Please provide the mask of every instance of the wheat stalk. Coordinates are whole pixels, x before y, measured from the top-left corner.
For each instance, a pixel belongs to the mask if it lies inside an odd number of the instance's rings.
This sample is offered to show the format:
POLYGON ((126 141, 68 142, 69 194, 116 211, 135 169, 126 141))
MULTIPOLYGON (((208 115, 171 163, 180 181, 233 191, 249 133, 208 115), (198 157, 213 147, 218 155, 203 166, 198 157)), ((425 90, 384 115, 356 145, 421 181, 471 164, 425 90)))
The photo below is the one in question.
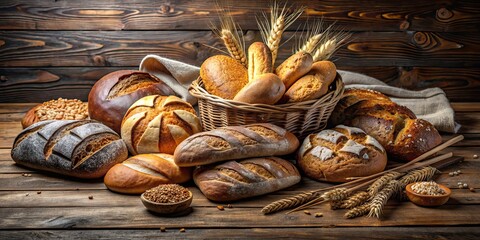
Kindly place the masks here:
POLYGON ((351 191, 349 189, 345 188, 335 188, 335 189, 328 191, 321 195, 321 199, 322 198, 325 200, 336 201, 340 201, 346 199, 351 193, 351 191))
POLYGON ((312 55, 314 63, 316 61, 326 60, 330 59, 335 52, 343 45, 346 44, 347 40, 351 37, 351 34, 337 29, 333 29, 332 25, 321 34, 324 36, 318 45, 317 49, 313 53, 312 55))
POLYGON ((289 209, 298 206, 315 199, 319 197, 319 193, 315 192, 308 192, 306 193, 299 194, 289 198, 279 200, 271 203, 264 207, 261 211, 262 213, 267 214, 278 211, 286 209, 289 209))
POLYGON ((344 209, 343 208, 344 201, 330 201, 330 206, 332 210, 340 209, 344 209))
POLYGON ((248 64, 245 52, 245 42, 243 33, 240 26, 236 24, 228 8, 224 6, 220 6, 217 2, 217 9, 219 12, 220 28, 212 24, 210 27, 215 34, 222 40, 230 56, 246 67, 248 67, 248 64))
POLYGON ((407 174, 401 178, 399 179, 400 187, 402 191, 399 191, 396 197, 400 200, 405 200, 408 198, 407 197, 403 190, 404 190, 407 185, 414 182, 431 180, 436 173, 439 172, 436 168, 432 167, 424 167, 424 168, 417 170, 412 171, 407 174))
POLYGON ((346 212, 344 216, 349 219, 358 217, 363 216, 369 213, 370 209, 370 204, 369 203, 353 208, 346 212))
POLYGON ((256 18, 258 27, 259 27, 263 41, 268 46, 271 51, 272 55, 272 66, 274 66, 278 53, 278 51, 283 32, 296 20, 297 20, 304 11, 305 7, 298 8, 291 13, 288 13, 290 9, 286 7, 286 3, 283 7, 279 7, 278 3, 274 2, 270 9, 270 20, 264 12, 262 19, 256 18))
POLYGON ((318 46, 319 44, 322 40, 322 36, 325 36, 322 32, 323 24, 323 20, 318 20, 320 21, 314 21, 313 26, 311 29, 308 25, 308 23, 306 23, 306 31, 303 31, 296 45, 295 53, 303 51, 303 52, 307 52, 313 55, 315 50, 318 46))
POLYGON ((370 206, 370 210, 368 216, 371 217, 375 217, 379 218, 382 214, 383 209, 385 205, 393 194, 397 192, 400 188, 399 185, 399 181, 395 180, 390 180, 384 188, 375 195, 371 201, 370 206))
POLYGON ((354 208, 363 204, 368 200, 369 200, 371 195, 367 192, 363 191, 359 191, 342 202, 341 206, 339 207, 343 208, 350 209, 354 208))
POLYGON ((379 178, 368 187, 367 190, 370 196, 373 197, 391 180, 395 179, 402 175, 401 173, 397 172, 393 171, 395 172, 391 172, 387 173, 381 177, 379 178))

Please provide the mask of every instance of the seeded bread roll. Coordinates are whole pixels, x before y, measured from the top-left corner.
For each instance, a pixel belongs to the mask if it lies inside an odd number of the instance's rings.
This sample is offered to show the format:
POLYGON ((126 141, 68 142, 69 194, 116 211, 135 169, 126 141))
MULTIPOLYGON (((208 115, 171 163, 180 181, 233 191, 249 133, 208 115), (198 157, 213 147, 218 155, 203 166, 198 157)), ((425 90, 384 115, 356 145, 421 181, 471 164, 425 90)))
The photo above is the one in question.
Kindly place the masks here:
POLYGON ((312 67, 313 61, 311 54, 302 51, 295 54, 291 56, 287 59, 280 65, 276 68, 275 72, 280 78, 284 84, 286 89, 289 89, 298 79, 306 74, 310 71, 312 67))
POLYGON ((177 165, 184 167, 210 164, 211 163, 229 160, 255 157, 270 156, 277 156, 289 154, 295 151, 299 145, 298 139, 291 133, 284 129, 272 124, 264 123, 266 124, 255 124, 240 126, 232 126, 220 128, 206 132, 198 133, 189 137, 178 146, 174 154, 174 158, 177 165))
POLYGON ((34 107, 27 112, 21 122, 23 129, 35 123, 40 121, 51 120, 83 120, 88 119, 88 108, 87 104, 77 99, 64 99, 60 98, 56 100, 51 100, 40 104, 34 107))
POLYGON ((380 142, 386 150, 390 158, 392 158, 403 161, 410 161, 438 145, 442 142, 441 136, 432 124, 422 119, 417 119, 414 113, 410 110, 391 101, 387 96, 375 91, 363 89, 350 89, 344 92, 344 96, 338 103, 329 120, 331 125, 342 123, 360 128, 380 142))
POLYGON ((242 102, 256 104, 254 103, 268 104, 272 105, 279 101, 285 92, 285 87, 282 81, 275 74, 271 73, 267 73, 258 76, 257 78, 250 82, 243 88, 237 94, 233 100, 242 102))
POLYGON ((22 131, 15 139, 11 154, 13 160, 18 164, 32 168, 80 178, 98 178, 104 176, 107 171, 114 165, 125 160, 128 156, 128 152, 124 142, 120 138, 113 130, 98 122, 90 120, 75 121, 73 120, 63 120, 53 121, 49 120, 36 123, 22 131))
POLYGON ((194 173, 194 181, 201 191, 208 199, 219 202, 232 201, 261 195, 269 193, 292 186, 300 181, 301 177, 298 171, 293 164, 285 160, 275 157, 266 157, 264 158, 254 158, 237 161, 230 161, 214 166, 211 165, 203 167, 197 168, 194 173))
POLYGON ((104 181, 105 185, 111 190, 117 192, 131 194, 140 194, 151 188, 155 187, 161 184, 183 183, 189 181, 192 175, 192 168, 179 168, 174 162, 172 155, 159 153, 161 154, 142 154, 131 157, 121 163, 117 164, 110 169, 105 176, 104 181))
POLYGON ((316 134, 309 135, 304 141, 298 152, 297 157, 299 167, 304 171, 307 176, 317 180, 332 182, 346 182, 348 177, 363 177, 383 171, 387 163, 387 158, 385 150, 377 140, 371 136, 367 135, 364 131, 358 128, 350 127, 340 125, 332 129, 324 130, 316 134))
POLYGON ((272 59, 272 55, 270 50, 268 46, 262 42, 253 42, 248 49, 248 78, 250 82, 256 79, 261 75, 267 73, 273 73, 272 59))
POLYGON ((216 55, 205 60, 201 66, 200 71, 200 75, 207 91, 212 94, 225 99, 233 99, 238 92, 248 83, 248 73, 246 68, 236 60, 230 57, 223 55, 216 55))
POLYGON ((320 98, 327 93, 329 86, 334 80, 336 76, 336 66, 330 61, 321 61, 313 63, 311 70, 307 74, 296 81, 286 92, 281 102, 299 102, 311 100, 320 98))
POLYGON ((200 122, 193 107, 187 102, 175 96, 168 97, 156 95, 151 95, 140 99, 131 106, 126 113, 122 123, 121 132, 122 139, 124 140, 130 152, 134 155, 142 153, 165 153, 172 154, 178 144, 191 135, 201 131, 201 127, 200 122))
POLYGON ((130 106, 136 101, 144 96, 153 95, 176 95, 172 89, 155 76, 145 72, 126 70, 121 70, 107 74, 95 83, 88 96, 88 109, 90 117, 103 123, 118 133, 120 133, 121 124, 123 117, 130 106))

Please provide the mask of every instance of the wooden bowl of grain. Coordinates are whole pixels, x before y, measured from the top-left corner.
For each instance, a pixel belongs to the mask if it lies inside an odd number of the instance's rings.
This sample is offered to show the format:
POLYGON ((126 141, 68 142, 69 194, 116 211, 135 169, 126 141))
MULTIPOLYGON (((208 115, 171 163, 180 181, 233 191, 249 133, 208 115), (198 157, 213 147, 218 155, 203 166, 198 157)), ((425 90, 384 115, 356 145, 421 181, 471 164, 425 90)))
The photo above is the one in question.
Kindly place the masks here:
POLYGON ((441 184, 433 182, 414 182, 416 183, 411 183, 406 186, 406 194, 410 201, 417 205, 426 207, 430 207, 439 206, 444 204, 448 201, 451 194, 451 190, 447 187, 441 184), (434 186, 435 189, 430 189, 431 186, 434 186))
POLYGON ((165 184, 148 190, 141 195, 141 200, 144 206, 150 211, 154 212, 158 214, 165 215, 175 214, 185 212, 190 206, 192 202, 193 196, 192 192, 185 188, 179 185, 175 184, 165 184))

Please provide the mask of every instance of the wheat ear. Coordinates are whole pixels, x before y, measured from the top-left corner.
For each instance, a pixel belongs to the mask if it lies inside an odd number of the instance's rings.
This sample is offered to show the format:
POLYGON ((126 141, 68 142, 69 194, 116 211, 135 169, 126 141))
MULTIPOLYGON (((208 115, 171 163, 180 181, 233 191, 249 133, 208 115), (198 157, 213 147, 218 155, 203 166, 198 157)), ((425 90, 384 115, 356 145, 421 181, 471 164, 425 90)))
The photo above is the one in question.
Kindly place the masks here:
POLYGON ((326 60, 330 59, 333 55, 342 45, 346 43, 351 36, 351 34, 346 32, 341 31, 337 33, 331 33, 336 30, 331 26, 322 33, 322 39, 318 46, 318 47, 312 55, 314 62, 317 61, 326 60))
POLYGON ((269 48, 272 54, 272 66, 274 66, 278 53, 278 51, 283 32, 296 20, 297 20, 304 11, 305 7, 301 7, 295 10, 289 14, 289 10, 286 6, 286 4, 281 8, 275 1, 270 10, 270 19, 263 13, 263 19, 256 18, 258 26, 260 30, 261 35, 264 42, 269 48))
POLYGON ((401 191, 400 190, 396 197, 400 200, 405 200, 408 198, 407 197, 403 190, 404 190, 407 185, 414 182, 431 180, 436 173, 439 172, 436 168, 432 167, 428 166, 430 167, 425 167, 421 169, 412 171, 407 174, 401 178, 399 180, 401 191))
POLYGON ((366 201, 370 199, 370 194, 367 192, 363 191, 359 191, 342 202, 341 208, 351 209, 361 205, 365 203, 366 201))
POLYGON ((391 180, 395 179, 402 175, 401 173, 397 172, 393 171, 395 172, 391 172, 387 173, 381 177, 379 178, 368 187, 367 190, 370 196, 373 197, 391 180))
POLYGON ((332 201, 340 201, 346 199, 351 193, 352 192, 348 190, 350 189, 345 188, 335 188, 335 189, 328 191, 321 195, 321 198, 332 201))
POLYGON ((349 219, 358 217, 363 216, 369 213, 370 209, 370 204, 369 203, 353 208, 346 212, 344 216, 349 219))
POLYGON ((386 204, 392 195, 397 192, 400 188, 399 187, 399 182, 396 180, 390 180, 386 186, 380 191, 375 195, 370 204, 370 210, 368 216, 371 217, 375 217, 380 218, 381 214, 382 216, 383 209, 386 204))
POLYGON ((316 192, 308 192, 306 193, 299 194, 289 198, 279 200, 271 203, 264 207, 261 211, 262 213, 267 214, 274 212, 275 212, 286 209, 290 209, 298 206, 315 199, 320 195, 316 192))
POLYGON ((239 42, 238 40, 230 30, 226 29, 222 29, 221 34, 221 38, 223 41, 227 49, 231 56, 239 62, 246 67, 248 67, 247 59, 243 47, 239 42))

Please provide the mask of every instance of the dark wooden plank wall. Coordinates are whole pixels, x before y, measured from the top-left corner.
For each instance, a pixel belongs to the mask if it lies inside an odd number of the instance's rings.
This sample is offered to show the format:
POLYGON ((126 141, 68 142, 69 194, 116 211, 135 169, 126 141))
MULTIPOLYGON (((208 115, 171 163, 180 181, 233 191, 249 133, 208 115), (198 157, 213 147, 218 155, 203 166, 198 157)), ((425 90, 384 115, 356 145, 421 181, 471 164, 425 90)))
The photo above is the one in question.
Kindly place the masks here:
MULTIPOLYGON (((59 97, 86 99, 93 83, 106 73, 120 69, 135 69, 145 54, 156 54, 198 65, 209 56, 217 53, 204 45, 222 46, 209 29, 209 22, 218 22, 214 8, 216 0, 188 1, 163 1, 141 0, 136 1, 108 0, 103 1, 93 0, 76 1, 48 0, 1 0, 0 5, 0 102, 39 102, 59 97)), ((480 0, 460 1, 449 0, 427 1, 410 0, 394 1, 381 0, 349 1, 326 0, 316 1, 289 1, 294 4, 307 6, 306 12, 285 37, 291 36, 305 21, 323 17, 327 24, 335 22, 338 27, 350 31, 353 36, 349 44, 341 48, 335 58, 337 66, 341 69, 361 72, 378 78, 393 85, 411 89, 421 89, 429 87, 442 87, 452 102, 477 102, 480 93, 480 0)), ((268 9, 269 1, 253 1, 237 0, 231 1, 231 12, 246 33, 247 44, 260 39, 254 15, 268 9)), ((285 45, 280 53, 281 60, 289 55, 293 40, 285 45)))

